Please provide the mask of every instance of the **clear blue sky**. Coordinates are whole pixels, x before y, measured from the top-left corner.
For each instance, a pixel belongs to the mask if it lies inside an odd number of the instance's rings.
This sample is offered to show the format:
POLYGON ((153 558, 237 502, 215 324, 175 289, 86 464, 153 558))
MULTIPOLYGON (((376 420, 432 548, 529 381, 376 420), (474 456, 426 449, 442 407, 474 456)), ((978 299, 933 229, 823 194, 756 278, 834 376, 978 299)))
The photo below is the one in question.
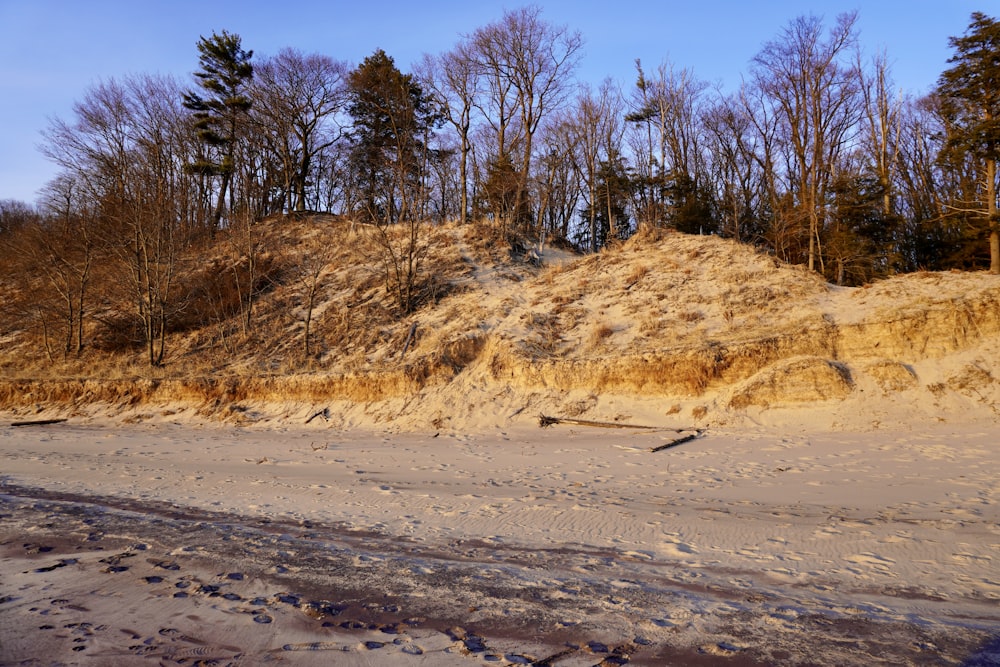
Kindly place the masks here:
MULTIPOLYGON (((238 1, 229 0, 0 0, 0 199, 36 200, 36 193, 57 171, 36 149, 52 117, 72 119, 72 106, 93 83, 134 73, 172 74, 187 80, 198 64, 195 44, 200 36, 224 29, 241 35, 244 47, 263 57, 290 46, 306 53, 320 53, 354 64, 381 47, 406 71, 425 54, 449 50, 460 37, 499 18, 505 9, 533 3, 500 3, 487 0, 316 0, 238 1)), ((824 17, 828 25, 843 11, 859 11, 860 42, 866 52, 887 51, 897 86, 907 93, 922 94, 931 89, 951 54, 947 37, 963 34, 974 10, 997 15, 996 0, 910 0, 904 3, 893 0, 757 0, 554 0, 537 2, 546 21, 581 31, 586 48, 578 79, 596 84, 609 75, 627 87, 634 82, 634 59, 641 58, 646 69, 655 69, 664 59, 727 91, 735 90, 758 49, 797 16, 812 14, 824 17)))

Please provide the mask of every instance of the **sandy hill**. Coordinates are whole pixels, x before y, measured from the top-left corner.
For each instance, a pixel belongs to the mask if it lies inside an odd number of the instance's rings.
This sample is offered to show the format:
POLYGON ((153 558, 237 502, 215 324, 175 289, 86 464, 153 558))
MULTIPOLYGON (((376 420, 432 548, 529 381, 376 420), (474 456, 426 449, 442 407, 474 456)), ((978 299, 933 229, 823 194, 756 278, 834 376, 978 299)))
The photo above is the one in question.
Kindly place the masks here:
MULTIPOLYGON (((271 221, 260 225, 260 262, 270 281, 255 305, 252 324, 240 331, 239 316, 173 333, 167 368, 150 371, 121 362, 128 354, 90 356, 88 362, 40 376, 39 365, 28 362, 26 337, 11 333, 3 356, 0 404, 17 414, 108 414, 136 420, 174 419, 186 412, 247 423, 302 422, 322 410, 329 425, 411 429, 467 430, 534 421, 541 414, 675 427, 750 422, 860 428, 920 419, 997 419, 1000 381, 1000 277, 983 273, 917 273, 858 288, 832 287, 816 275, 729 240, 672 233, 645 234, 595 255, 583 256, 547 247, 530 260, 512 259, 475 226, 426 228, 417 289, 424 305, 402 317, 385 285, 384 250, 370 228, 327 217, 296 221, 271 221), (310 355, 303 357, 306 313, 310 314, 310 355)), ((222 250, 198 271, 222 275, 239 262, 222 250)))

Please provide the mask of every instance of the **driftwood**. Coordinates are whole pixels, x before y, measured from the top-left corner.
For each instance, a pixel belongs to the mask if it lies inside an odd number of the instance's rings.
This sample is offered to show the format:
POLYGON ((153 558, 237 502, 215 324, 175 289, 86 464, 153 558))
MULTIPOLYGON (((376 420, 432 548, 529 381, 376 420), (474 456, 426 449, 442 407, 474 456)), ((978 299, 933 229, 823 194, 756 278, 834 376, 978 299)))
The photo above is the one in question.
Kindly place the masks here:
POLYGON ((403 348, 400 356, 401 360, 405 355, 409 348, 413 340, 417 327, 417 323, 413 322, 411 326, 403 348))
POLYGON ((693 440, 699 437, 704 433, 704 429, 695 429, 695 432, 655 447, 651 448, 649 452, 658 452, 693 440))
POLYGON ((688 434, 650 449, 651 452, 658 452, 693 440, 703 435, 706 429, 690 428, 684 428, 674 429, 643 425, 626 424, 614 422, 607 422, 555 417, 539 415, 539 423, 541 427, 546 427, 551 425, 560 424, 606 428, 635 429, 671 431, 688 434))
POLYGON ((322 416, 327 422, 329 419, 329 409, 328 407, 315 413, 307 419, 305 423, 308 424, 317 417, 322 416))
POLYGON ((546 427, 551 425, 560 424, 595 427, 629 429, 627 428, 638 429, 656 430, 660 427, 651 426, 627 424, 612 422, 593 421, 569 418, 563 418, 539 415, 539 423, 541 427, 546 427))
POLYGON ((43 425, 47 425, 65 422, 68 420, 64 418, 58 418, 56 419, 50 419, 26 421, 20 421, 11 423, 12 428, 13 427, 43 425))

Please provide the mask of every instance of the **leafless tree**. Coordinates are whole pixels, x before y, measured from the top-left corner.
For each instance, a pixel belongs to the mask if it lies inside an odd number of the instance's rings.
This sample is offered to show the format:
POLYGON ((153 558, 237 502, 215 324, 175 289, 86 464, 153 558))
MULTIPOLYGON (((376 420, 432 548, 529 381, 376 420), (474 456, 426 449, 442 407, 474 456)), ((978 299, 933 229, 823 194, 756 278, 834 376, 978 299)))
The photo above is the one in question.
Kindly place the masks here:
POLYGON ((180 89, 174 80, 163 77, 139 76, 98 84, 74 107, 75 123, 56 120, 46 134, 45 152, 63 168, 66 178, 72 178, 83 195, 94 204, 104 242, 120 275, 104 287, 111 289, 122 286, 128 289, 141 327, 150 365, 163 364, 169 319, 184 306, 176 291, 177 268, 190 226, 184 223, 192 193, 192 179, 182 168, 189 160, 183 138, 190 136, 180 105, 180 89))
POLYGON ((663 62, 652 75, 647 75, 637 59, 637 80, 631 103, 632 108, 626 117, 638 130, 641 140, 632 142, 635 147, 642 146, 645 150, 635 156, 643 177, 641 185, 648 192, 645 196, 649 203, 644 212, 645 221, 656 224, 667 222, 671 217, 676 222, 678 208, 692 188, 697 189, 706 169, 702 155, 703 133, 701 126, 703 96, 709 85, 697 79, 690 69, 678 69, 670 62, 663 62))
POLYGON ((868 158, 883 190, 882 208, 884 216, 894 215, 893 196, 894 176, 898 162, 902 96, 896 95, 890 90, 891 82, 887 55, 883 52, 872 58, 870 75, 859 60, 857 66, 863 99, 864 125, 863 137, 868 158))
MULTIPOLYGON (((293 49, 287 48, 256 66, 251 92, 254 102, 250 116, 264 131, 257 134, 268 138, 281 165, 281 179, 285 196, 285 211, 302 211, 316 206, 309 206, 308 188, 318 181, 314 168, 317 157, 341 138, 343 131, 338 121, 338 114, 346 103, 346 65, 327 56, 316 54, 307 55, 293 49)), ((313 205, 317 199, 315 194, 312 198, 313 205)))
POLYGON ((570 239, 570 229, 576 215, 580 192, 580 183, 573 156, 577 148, 572 115, 568 110, 557 115, 553 115, 543 127, 540 136, 541 151, 535 167, 535 183, 539 201, 538 207, 540 237, 539 242, 540 247, 549 238, 570 239))
POLYGON ((841 149, 852 139, 851 134, 856 131, 860 110, 857 78, 854 69, 843 64, 845 55, 855 41, 856 13, 841 14, 827 36, 821 19, 814 16, 800 17, 792 21, 775 40, 767 42, 753 60, 753 79, 780 122, 783 140, 790 149, 789 178, 803 219, 808 219, 808 266, 812 270, 822 267, 821 231, 823 227, 826 195, 841 149))
POLYGON ((471 51, 485 86, 478 105, 495 131, 497 142, 497 160, 514 165, 516 176, 512 210, 519 216, 525 208, 534 147, 534 137, 544 119, 564 103, 572 91, 572 75, 577 65, 583 42, 580 34, 565 27, 558 27, 543 21, 540 8, 531 7, 505 12, 500 20, 476 30, 471 37, 471 51), (522 151, 517 164, 512 152, 515 138, 522 151), (517 132, 516 137, 508 136, 512 128, 517 132))
POLYGON ((736 96, 728 96, 717 101, 703 116, 708 152, 714 157, 709 163, 710 174, 715 183, 716 198, 719 204, 722 221, 721 234, 743 242, 758 243, 762 240, 759 221, 767 207, 767 201, 763 186, 762 172, 756 159, 760 140, 736 96))
MULTIPOLYGON (((587 203, 590 249, 592 253, 598 251, 598 234, 597 223, 599 202, 600 174, 601 164, 620 152, 622 107, 620 93, 611 80, 605 80, 596 93, 585 87, 577 99, 573 121, 570 126, 574 145, 576 149, 573 153, 576 171, 583 184, 583 190, 586 194, 587 203)), ((611 227, 609 237, 616 237, 614 226, 614 216, 609 214, 607 218, 611 227)))
POLYGON ((459 211, 459 223, 464 224, 468 223, 469 205, 469 164, 472 147, 471 140, 472 116, 474 110, 479 74, 470 43, 464 39, 452 50, 436 57, 426 55, 417 73, 425 89, 433 95, 440 105, 445 120, 453 128, 458 144, 458 180, 460 196, 459 211))

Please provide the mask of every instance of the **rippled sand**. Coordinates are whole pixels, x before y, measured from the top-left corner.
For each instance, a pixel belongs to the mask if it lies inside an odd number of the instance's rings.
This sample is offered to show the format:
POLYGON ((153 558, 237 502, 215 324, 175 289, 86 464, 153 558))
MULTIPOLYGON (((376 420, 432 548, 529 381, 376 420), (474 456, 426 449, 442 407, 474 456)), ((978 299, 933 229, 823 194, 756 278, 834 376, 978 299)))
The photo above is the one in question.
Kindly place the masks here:
POLYGON ((651 452, 675 433, 559 427, 480 435, 413 435, 181 425, 130 426, 69 423, 28 429, 0 428, 0 661, 4 664, 248 664, 428 665, 505 664, 573 665, 620 664, 995 664, 1000 634, 1000 584, 996 562, 1000 538, 1000 447, 990 428, 967 426, 907 431, 812 433, 714 431, 666 451, 651 452))

